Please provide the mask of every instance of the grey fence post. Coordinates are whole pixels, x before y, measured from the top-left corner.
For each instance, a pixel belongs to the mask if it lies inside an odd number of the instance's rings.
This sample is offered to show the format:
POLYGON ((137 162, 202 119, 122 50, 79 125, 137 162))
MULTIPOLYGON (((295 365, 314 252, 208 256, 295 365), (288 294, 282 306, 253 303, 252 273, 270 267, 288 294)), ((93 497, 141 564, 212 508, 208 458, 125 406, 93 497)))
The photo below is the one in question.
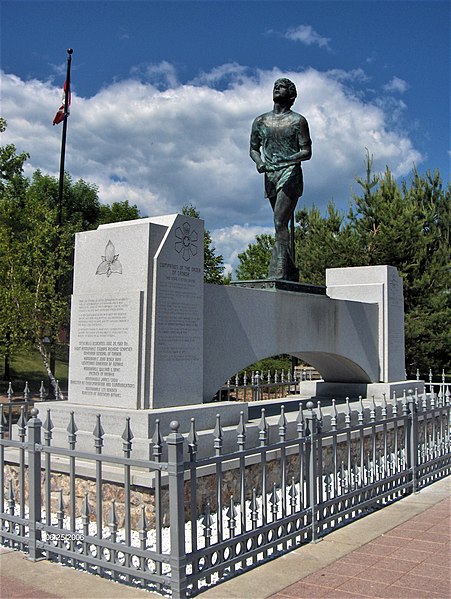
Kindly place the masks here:
POLYGON ((32 561, 36 561, 41 557, 42 551, 38 548, 38 544, 41 540, 41 437, 42 422, 38 417, 38 410, 34 407, 31 411, 31 417, 28 423, 28 472, 29 494, 29 554, 28 558, 32 561))
POLYGON ((409 417, 408 438, 407 448, 408 456, 408 466, 411 472, 412 486, 412 492, 415 493, 419 492, 418 485, 418 422, 417 405, 411 389, 408 392, 409 417))
POLYGON ((306 404, 307 411, 306 418, 306 428, 305 432, 306 440, 306 463, 307 471, 306 475, 307 487, 307 494, 311 516, 311 542, 317 542, 317 520, 316 516, 317 508, 317 468, 316 441, 315 437, 317 428, 316 414, 313 409, 314 403, 310 401, 306 404))
POLYGON ((184 459, 183 455, 184 443, 184 437, 178 432, 179 424, 176 420, 170 423, 171 432, 167 438, 168 454, 169 498, 169 509, 171 554, 170 558, 171 572, 171 581, 172 595, 173 599, 185 599, 187 587, 186 566, 185 533, 184 502, 184 459))

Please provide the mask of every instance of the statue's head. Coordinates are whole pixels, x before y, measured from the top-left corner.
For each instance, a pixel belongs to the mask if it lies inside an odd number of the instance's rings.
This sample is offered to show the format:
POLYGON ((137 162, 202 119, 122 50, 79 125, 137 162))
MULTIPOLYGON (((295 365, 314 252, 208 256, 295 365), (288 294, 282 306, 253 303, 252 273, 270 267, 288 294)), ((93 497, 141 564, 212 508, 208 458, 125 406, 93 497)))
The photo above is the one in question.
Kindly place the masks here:
POLYGON ((297 96, 297 92, 295 84, 287 78, 280 78, 275 81, 274 86, 274 91, 279 85, 283 85, 287 90, 288 95, 289 99, 289 106, 292 106, 297 96))

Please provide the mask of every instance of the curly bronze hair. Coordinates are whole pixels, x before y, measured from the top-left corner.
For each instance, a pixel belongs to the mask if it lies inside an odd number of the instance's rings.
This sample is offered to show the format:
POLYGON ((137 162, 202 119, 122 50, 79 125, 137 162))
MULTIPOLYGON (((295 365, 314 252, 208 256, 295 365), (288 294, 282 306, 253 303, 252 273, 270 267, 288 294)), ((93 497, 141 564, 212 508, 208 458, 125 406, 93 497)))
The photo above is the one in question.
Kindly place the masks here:
POLYGON ((287 87, 288 91, 291 101, 290 107, 293 105, 297 96, 297 90, 295 85, 292 81, 287 78, 280 78, 275 81, 274 86, 279 82, 283 83, 287 87))

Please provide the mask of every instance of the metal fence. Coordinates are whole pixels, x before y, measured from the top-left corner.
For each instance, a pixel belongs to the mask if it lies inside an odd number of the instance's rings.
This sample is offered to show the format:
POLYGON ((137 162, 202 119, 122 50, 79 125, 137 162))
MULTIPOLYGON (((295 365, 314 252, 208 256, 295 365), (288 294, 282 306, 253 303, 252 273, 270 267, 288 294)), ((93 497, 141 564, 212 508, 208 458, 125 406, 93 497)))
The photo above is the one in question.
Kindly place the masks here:
POLYGON ((48 400, 57 401, 61 400, 62 396, 58 380, 56 383, 56 392, 50 397, 47 393, 43 381, 40 382, 40 387, 38 393, 32 393, 29 386, 28 381, 26 381, 22 392, 16 394, 10 381, 5 396, 2 402, 4 416, 7 422, 7 429, 4 434, 10 438, 13 426, 18 420, 22 409, 27 419, 30 412, 36 402, 43 402, 48 400))
POLYGON ((444 369, 442 371, 440 378, 432 372, 432 369, 430 369, 427 377, 421 377, 419 370, 417 370, 416 375, 416 380, 424 379, 425 383, 425 387, 426 391, 430 393, 434 391, 437 394, 441 392, 445 393, 450 384, 446 379, 447 379, 444 369))
MULTIPOLYGON (((279 399, 300 393, 300 384, 304 381, 310 381, 320 379, 319 373, 311 367, 296 367, 292 373, 291 369, 270 372, 270 370, 265 373, 261 371, 255 371, 238 373, 229 379, 216 394, 215 401, 247 401, 251 402, 270 399, 279 399)), ((444 393, 448 384, 444 370, 439 376, 433 374, 431 368, 427 376, 422 378, 418 369, 416 373, 416 380, 425 380, 426 391, 438 393, 441 388, 444 393)))
POLYGON ((67 448, 52 446, 53 425, 50 410, 42 423, 35 407, 27 423, 23 411, 18 423, 18 440, 5 439, 6 422, 0 413, 0 543, 27 552, 32 560, 42 557, 122 582, 180 597, 197 594, 202 589, 317 538, 451 473, 450 436, 450 394, 447 388, 438 394, 413 394, 388 401, 360 400, 355 409, 349 404, 315 408, 310 401, 296 413, 267 418, 263 409, 259 421, 245 424, 242 416, 235 431, 223 430, 218 416, 211 434, 211 450, 206 458, 199 455, 195 422, 186 438, 179 433, 178 423, 173 422, 168 436, 163 440, 158 423, 150 444, 150 460, 133 456, 133 435, 127 418, 122 436, 123 458, 103 454, 104 431, 99 415, 92 437, 94 452, 77 451, 77 426, 72 413, 67 429, 67 448), (114 493, 104 478, 105 470, 113 468, 122 475, 114 493), (235 436, 236 450, 225 454, 223 450, 227 434, 235 436), (149 493, 141 503, 136 499, 145 487, 149 493))
POLYGON ((252 371, 249 375, 246 371, 242 375, 238 373, 226 382, 216 395, 215 400, 220 401, 247 401, 251 402, 269 399, 273 399, 284 398, 291 394, 298 394, 300 379, 296 371, 292 374, 290 370, 286 372, 282 369, 279 373, 276 369, 273 373, 269 371, 265 374, 259 371, 252 371))

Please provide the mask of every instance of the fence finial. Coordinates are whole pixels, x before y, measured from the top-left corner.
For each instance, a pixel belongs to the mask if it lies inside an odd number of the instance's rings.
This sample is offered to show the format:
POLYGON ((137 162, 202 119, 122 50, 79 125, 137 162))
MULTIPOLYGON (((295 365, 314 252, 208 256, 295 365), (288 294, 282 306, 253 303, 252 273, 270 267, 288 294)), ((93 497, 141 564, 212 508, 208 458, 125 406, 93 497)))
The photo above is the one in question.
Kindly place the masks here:
POLYGON ((244 450, 246 437, 246 428, 244 420, 244 412, 240 410, 240 418, 239 423, 237 429, 237 443, 240 451, 244 450))
POLYGON ((299 405, 299 410, 297 418, 297 427, 298 437, 303 437, 304 433, 304 428, 305 422, 304 418, 302 402, 300 402, 299 405))
POLYGON ((282 442, 285 440, 287 428, 287 422, 284 411, 285 411, 285 406, 283 405, 282 404, 281 409, 280 417, 278 422, 279 436, 280 441, 282 442))
POLYGON ((259 430, 259 436, 260 444, 261 446, 266 444, 268 439, 268 428, 265 415, 265 408, 262 408, 261 413, 261 419, 258 426, 259 430))
POLYGON ((337 427, 337 422, 338 414, 336 406, 336 402, 335 398, 332 398, 332 407, 331 424, 331 428, 334 432, 335 431, 337 427))
POLYGON ((188 442, 188 447, 191 459, 194 460, 197 452, 197 435, 195 423, 195 418, 191 418, 190 430, 188 436, 187 440, 188 442))
POLYGON ((75 449, 76 439, 76 433, 78 429, 75 422, 74 417, 74 411, 70 411, 70 419, 69 424, 67 428, 68 436, 68 441, 71 449, 75 449))
POLYGON ((126 417, 126 422, 123 433, 121 437, 123 440, 123 451, 126 457, 130 457, 130 453, 132 448, 132 441, 134 437, 130 424, 130 417, 126 417))
POLYGON ((223 443, 223 433, 220 418, 220 414, 216 414, 216 424, 215 428, 213 432, 214 436, 214 448, 216 451, 216 455, 220 455, 223 443))
POLYGON ((96 425, 94 431, 93 430, 95 448, 97 453, 101 453, 101 449, 103 445, 103 437, 105 433, 104 432, 101 422, 101 415, 97 413, 96 421, 96 425))

